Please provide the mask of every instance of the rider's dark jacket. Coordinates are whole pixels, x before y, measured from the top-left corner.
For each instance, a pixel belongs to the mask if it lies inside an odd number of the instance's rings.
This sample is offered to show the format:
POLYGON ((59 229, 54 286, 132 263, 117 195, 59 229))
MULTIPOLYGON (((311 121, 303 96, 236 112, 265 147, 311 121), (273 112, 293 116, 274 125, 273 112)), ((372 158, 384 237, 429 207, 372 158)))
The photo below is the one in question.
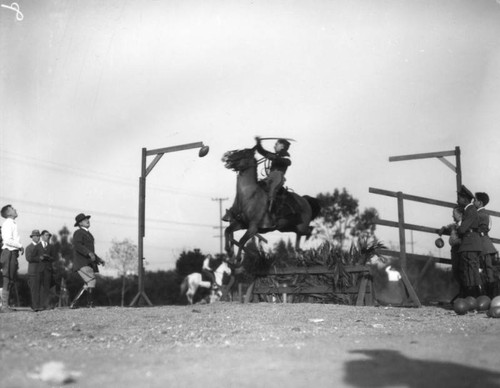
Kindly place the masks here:
POLYGON ((277 153, 275 153, 265 150, 259 142, 257 142, 256 149, 260 154, 271 161, 270 171, 280 171, 284 174, 289 166, 291 165, 291 161, 288 157, 290 156, 286 150, 282 150, 277 153))

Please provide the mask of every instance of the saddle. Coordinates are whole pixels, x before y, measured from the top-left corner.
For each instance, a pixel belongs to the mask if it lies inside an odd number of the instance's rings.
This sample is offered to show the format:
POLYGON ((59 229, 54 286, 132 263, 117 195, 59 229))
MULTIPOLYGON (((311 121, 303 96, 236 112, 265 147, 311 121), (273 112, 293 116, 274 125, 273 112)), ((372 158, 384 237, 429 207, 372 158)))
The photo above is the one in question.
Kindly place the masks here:
POLYGON ((285 187, 281 187, 276 194, 275 203, 271 212, 274 217, 278 219, 281 218, 289 219, 300 215, 301 210, 300 206, 296 200, 294 195, 285 187))

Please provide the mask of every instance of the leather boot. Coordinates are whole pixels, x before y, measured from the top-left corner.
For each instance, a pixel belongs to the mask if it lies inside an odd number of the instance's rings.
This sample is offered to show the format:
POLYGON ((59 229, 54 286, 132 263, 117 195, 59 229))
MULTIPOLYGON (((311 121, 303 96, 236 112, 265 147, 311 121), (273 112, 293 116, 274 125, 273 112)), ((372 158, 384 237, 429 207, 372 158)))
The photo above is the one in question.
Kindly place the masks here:
POLYGON ((69 307, 71 309, 76 309, 78 308, 78 304, 77 303, 79 299, 83 294, 85 291, 85 287, 82 287, 76 297, 74 298, 69 307))
POLYGON ((87 299, 87 307, 90 308, 94 308, 94 289, 92 288, 88 288, 87 299))

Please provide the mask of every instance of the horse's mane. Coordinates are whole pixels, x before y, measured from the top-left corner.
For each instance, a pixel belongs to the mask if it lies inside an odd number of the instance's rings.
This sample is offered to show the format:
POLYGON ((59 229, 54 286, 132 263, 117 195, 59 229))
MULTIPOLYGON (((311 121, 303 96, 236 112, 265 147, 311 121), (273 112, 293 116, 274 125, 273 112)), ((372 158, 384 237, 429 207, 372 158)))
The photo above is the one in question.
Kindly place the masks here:
POLYGON ((255 160, 254 154, 255 152, 253 148, 247 148, 245 149, 230 150, 224 153, 222 159, 221 159, 225 167, 234 171, 237 171, 236 164, 239 161, 244 159, 248 160, 252 159, 255 160))

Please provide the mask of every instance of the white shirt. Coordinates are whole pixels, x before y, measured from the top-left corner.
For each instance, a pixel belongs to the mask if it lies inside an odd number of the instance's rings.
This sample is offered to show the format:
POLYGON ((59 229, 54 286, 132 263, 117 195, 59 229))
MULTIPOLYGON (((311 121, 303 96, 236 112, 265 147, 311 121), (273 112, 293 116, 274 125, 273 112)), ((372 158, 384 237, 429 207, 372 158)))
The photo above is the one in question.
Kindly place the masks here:
POLYGON ((8 218, 3 222, 1 232, 3 243, 2 249, 7 249, 11 251, 18 250, 22 248, 22 246, 18 232, 17 225, 14 219, 8 218))

